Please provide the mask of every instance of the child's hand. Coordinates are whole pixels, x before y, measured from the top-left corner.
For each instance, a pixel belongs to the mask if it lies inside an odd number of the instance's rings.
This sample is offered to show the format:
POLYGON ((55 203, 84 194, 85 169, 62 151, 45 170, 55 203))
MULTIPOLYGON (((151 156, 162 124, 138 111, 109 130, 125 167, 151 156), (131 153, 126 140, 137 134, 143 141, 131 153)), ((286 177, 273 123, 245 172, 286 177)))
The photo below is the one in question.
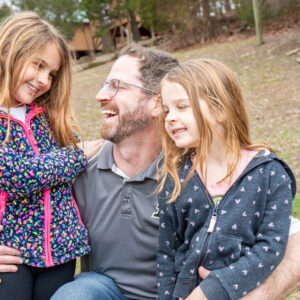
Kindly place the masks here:
MULTIPOLYGON (((188 297, 184 299, 185 298, 179 298, 179 300, 207 300, 206 296, 204 294, 199 286, 198 285, 188 297)), ((211 271, 208 270, 201 266, 198 268, 198 272, 200 276, 203 280, 209 275, 211 271)))
POLYGON ((184 299, 187 300, 207 300, 206 296, 205 296, 200 287, 201 286, 197 286, 190 295, 186 298, 184 299))
POLYGON ((199 277, 200 276, 203 281, 208 275, 209 275, 211 271, 210 271, 205 268, 201 266, 198 268, 199 277))
POLYGON ((85 155, 86 155, 89 160, 91 158, 101 149, 105 142, 105 140, 101 139, 102 140, 87 141, 78 143, 78 147, 83 150, 85 155))
MULTIPOLYGON (((20 253, 18 250, 5 246, 1 245, 3 246, 0 246, 0 273, 12 272, 16 272, 18 271, 17 264, 22 264, 23 262, 21 258, 19 257, 20 253)), ((0 233, 3 229, 3 226, 1 224, 0 229, 0 233)), ((0 282, 1 284, 1 280, 0 278, 0 282)))

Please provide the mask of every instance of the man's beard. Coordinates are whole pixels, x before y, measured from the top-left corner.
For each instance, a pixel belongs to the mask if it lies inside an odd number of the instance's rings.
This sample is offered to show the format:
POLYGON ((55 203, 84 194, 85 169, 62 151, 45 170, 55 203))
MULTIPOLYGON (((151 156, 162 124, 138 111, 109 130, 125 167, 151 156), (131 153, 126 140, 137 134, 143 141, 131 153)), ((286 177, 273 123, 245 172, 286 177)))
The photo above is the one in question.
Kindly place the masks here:
POLYGON ((119 123, 113 127, 107 126, 103 124, 100 132, 103 139, 105 139, 117 144, 124 140, 126 138, 131 136, 136 133, 146 129, 152 122, 152 118, 147 113, 145 105, 147 101, 142 101, 134 111, 126 113, 122 115, 118 115, 119 123))

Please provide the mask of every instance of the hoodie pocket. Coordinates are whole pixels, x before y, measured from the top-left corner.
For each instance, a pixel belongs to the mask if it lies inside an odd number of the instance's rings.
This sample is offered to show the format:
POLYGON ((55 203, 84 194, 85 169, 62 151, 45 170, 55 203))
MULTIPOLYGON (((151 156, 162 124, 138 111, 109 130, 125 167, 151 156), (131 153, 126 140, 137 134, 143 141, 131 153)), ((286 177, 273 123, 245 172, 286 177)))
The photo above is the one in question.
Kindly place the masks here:
POLYGON ((213 232, 212 234, 206 251, 206 255, 202 264, 206 269, 213 270, 223 268, 228 266, 236 261, 240 258, 241 252, 241 248, 242 238, 235 236, 222 233, 218 232, 213 232))

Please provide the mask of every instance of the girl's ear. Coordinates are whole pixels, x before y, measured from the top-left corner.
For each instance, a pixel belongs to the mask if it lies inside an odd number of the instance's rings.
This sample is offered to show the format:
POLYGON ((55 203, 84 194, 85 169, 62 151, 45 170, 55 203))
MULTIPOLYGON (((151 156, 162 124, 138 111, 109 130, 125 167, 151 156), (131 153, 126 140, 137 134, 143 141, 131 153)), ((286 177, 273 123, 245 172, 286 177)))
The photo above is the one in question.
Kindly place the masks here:
POLYGON ((158 95, 154 96, 150 99, 151 103, 151 110, 152 115, 154 118, 158 118, 159 115, 161 110, 161 103, 160 105, 161 97, 159 93, 158 95))

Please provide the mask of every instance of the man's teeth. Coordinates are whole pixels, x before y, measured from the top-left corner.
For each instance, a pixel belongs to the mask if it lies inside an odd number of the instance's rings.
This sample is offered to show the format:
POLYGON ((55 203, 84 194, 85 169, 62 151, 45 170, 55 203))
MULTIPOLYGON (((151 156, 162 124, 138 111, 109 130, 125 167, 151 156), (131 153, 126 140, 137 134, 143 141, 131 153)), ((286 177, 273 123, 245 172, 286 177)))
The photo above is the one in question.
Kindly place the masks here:
POLYGON ((117 115, 117 113, 113 111, 109 110, 103 110, 102 113, 106 115, 111 115, 109 116, 114 115, 112 116, 117 115))

